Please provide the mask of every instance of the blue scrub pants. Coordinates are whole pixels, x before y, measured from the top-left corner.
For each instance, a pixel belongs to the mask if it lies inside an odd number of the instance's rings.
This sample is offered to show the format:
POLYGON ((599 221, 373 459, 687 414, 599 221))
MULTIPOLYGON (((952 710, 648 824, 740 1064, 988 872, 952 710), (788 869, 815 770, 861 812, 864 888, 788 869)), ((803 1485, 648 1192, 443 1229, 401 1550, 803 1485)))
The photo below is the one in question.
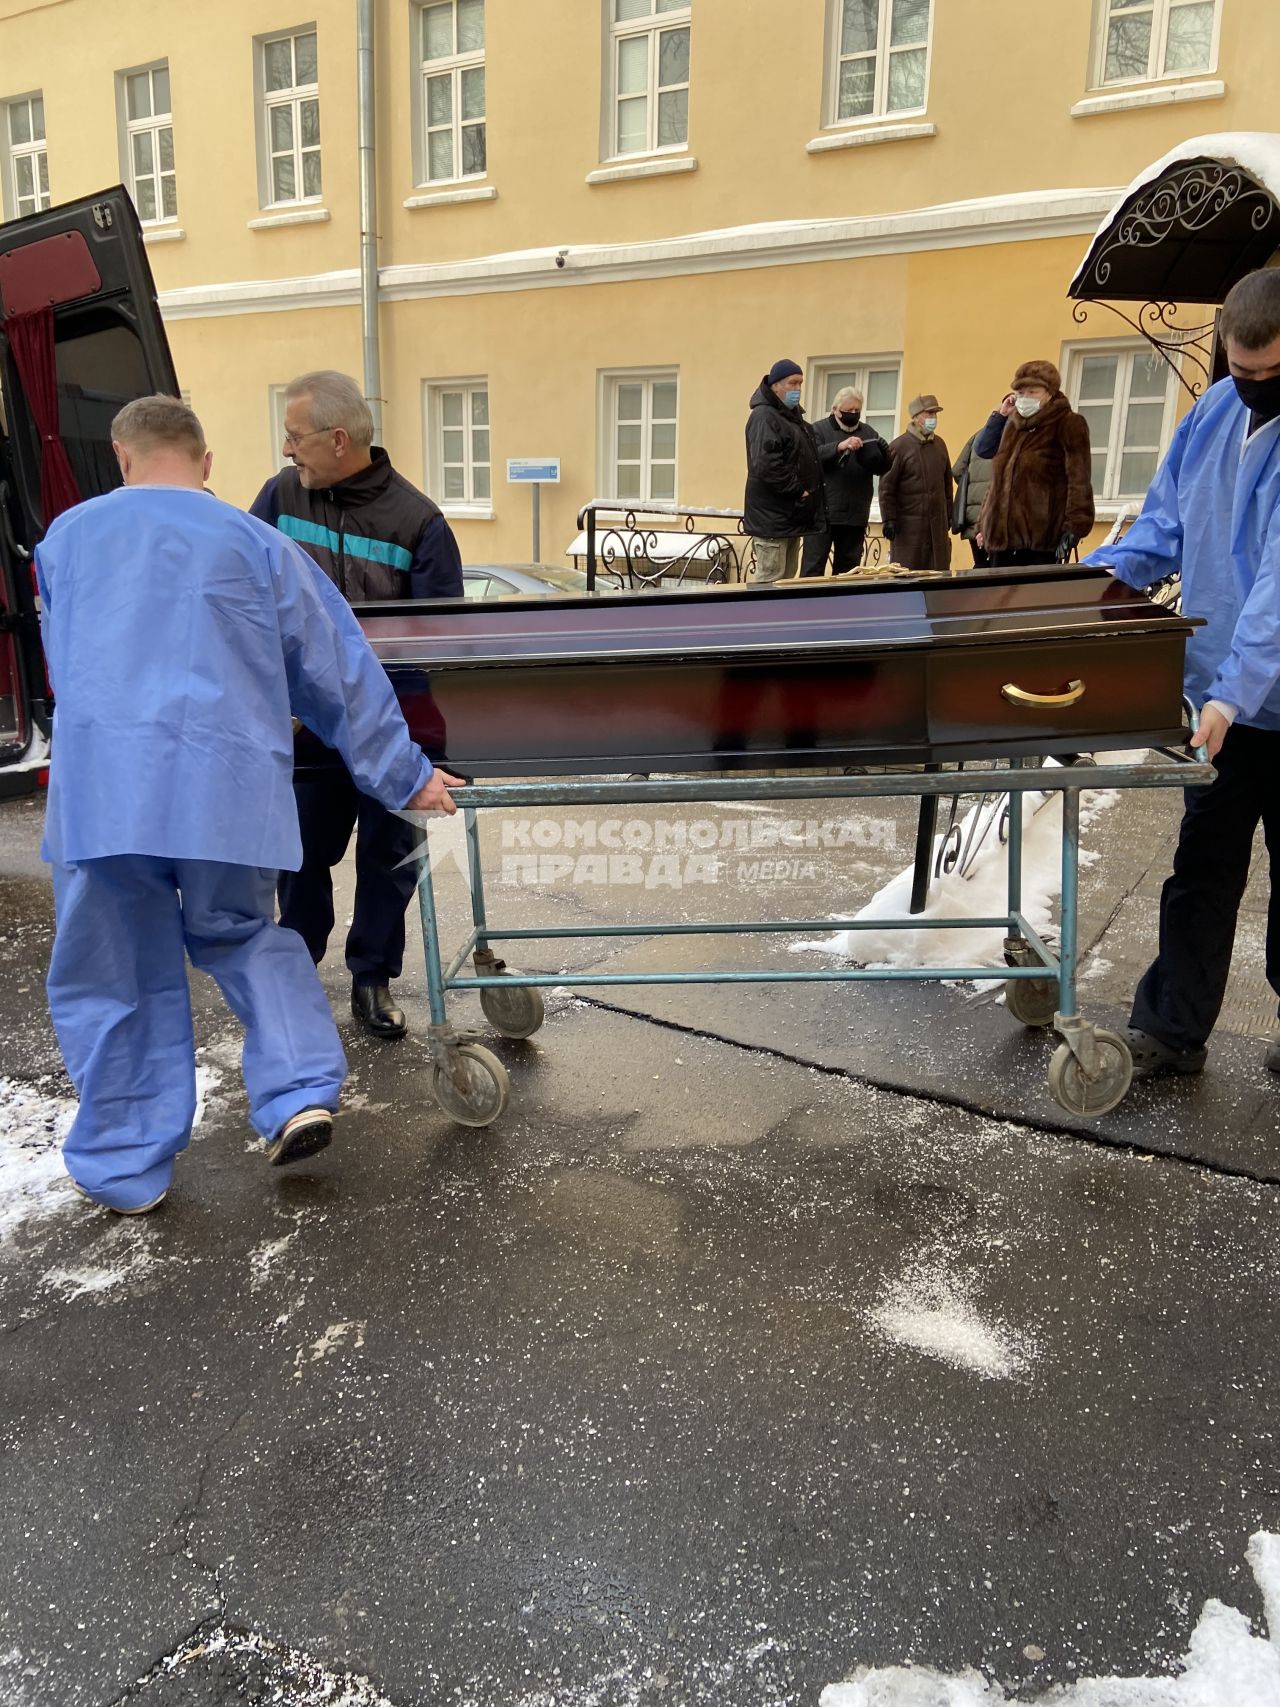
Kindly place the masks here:
POLYGON ((329 1004, 302 940, 273 922, 276 872, 232 864, 127 855, 52 866, 57 929, 47 984, 53 1024, 81 1106, 63 1146, 68 1171, 92 1196, 118 1209, 139 1207, 169 1188, 175 1157, 189 1141, 195 1112, 195 1056, 186 961, 212 976, 244 1030, 242 1068, 253 1126, 262 1138, 272 1138, 290 1116, 309 1106, 336 1110, 347 1066, 329 1004))

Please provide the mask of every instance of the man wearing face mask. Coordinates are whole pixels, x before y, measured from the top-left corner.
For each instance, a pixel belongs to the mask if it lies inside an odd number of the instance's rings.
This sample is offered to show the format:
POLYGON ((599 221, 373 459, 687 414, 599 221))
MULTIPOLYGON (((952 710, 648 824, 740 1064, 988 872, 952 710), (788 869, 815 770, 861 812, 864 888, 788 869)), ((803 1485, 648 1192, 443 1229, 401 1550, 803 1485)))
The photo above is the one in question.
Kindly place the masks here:
POLYGON ((1018 367, 1009 391, 974 443, 977 456, 995 459, 975 542, 989 553, 993 567, 1065 562, 1080 539, 1091 530, 1094 520, 1089 429, 1061 391, 1059 369, 1050 361, 1028 361, 1018 367))
POLYGON ((940 405, 934 394, 920 394, 909 403, 910 427, 888 447, 892 462, 879 483, 879 499, 884 537, 892 542, 891 563, 916 570, 946 571, 949 567, 951 547, 949 528, 954 489, 949 450, 937 432, 940 405))
POLYGON ((798 573, 802 535, 816 526, 825 525, 822 478, 815 435, 801 408, 802 370, 794 361, 783 359, 775 362, 752 396, 746 432, 747 472, 743 525, 754 544, 754 564, 749 578, 756 582, 773 582, 798 573))
MULTIPOLYGON (((1227 295, 1218 327, 1231 375, 1208 389, 1182 420, 1138 518, 1120 543, 1101 548, 1088 558, 1132 586, 1144 588, 1181 571, 1183 610, 1204 620, 1187 644, 1185 687, 1199 714, 1192 744, 1207 746, 1218 775, 1209 787, 1188 791, 1172 874, 1162 889, 1158 956, 1137 987, 1128 1035, 1138 1075, 1200 1072, 1225 993, 1238 910, 1246 887, 1256 826, 1262 822, 1271 862, 1266 958, 1266 978, 1280 998, 1280 271, 1258 271, 1243 278, 1227 295)), ((1280 1074, 1280 1033, 1271 1041, 1264 1064, 1280 1074)))
POLYGON ((853 388, 847 386, 835 394, 830 415, 814 427, 824 482, 826 526, 805 534, 801 576, 822 576, 829 555, 834 551, 833 573, 839 575, 855 570, 861 561, 873 494, 874 476, 886 473, 890 461, 888 445, 862 418, 863 397, 853 388))

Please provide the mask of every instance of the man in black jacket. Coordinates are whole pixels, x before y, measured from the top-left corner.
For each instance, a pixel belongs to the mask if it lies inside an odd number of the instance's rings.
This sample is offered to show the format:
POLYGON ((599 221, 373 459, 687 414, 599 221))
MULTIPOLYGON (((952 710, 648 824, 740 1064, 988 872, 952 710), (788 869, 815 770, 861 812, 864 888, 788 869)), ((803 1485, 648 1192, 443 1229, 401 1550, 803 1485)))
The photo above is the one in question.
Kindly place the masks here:
MULTIPOLYGON (((451 530, 436 505, 394 471, 384 450, 372 445, 373 417, 355 380, 328 370, 301 375, 287 387, 283 451, 294 465, 266 482, 250 511, 300 544, 350 602, 460 596, 464 591, 459 550, 451 530)), ((407 1028, 404 1014, 393 1002, 389 985, 401 973, 405 939, 405 911, 417 885, 414 865, 404 865, 418 839, 413 827, 359 791, 338 755, 303 728, 295 738, 295 788, 303 850, 301 870, 280 874, 280 924, 299 932, 317 965, 323 957, 334 922, 332 868, 344 857, 354 828, 356 833, 356 883, 353 920, 346 942, 346 961, 352 976, 351 1012, 371 1034, 386 1040, 403 1036, 407 1028)), ((429 752, 433 764, 446 755, 429 752)))
POLYGON ((821 576, 834 546, 833 574, 840 575, 855 569, 861 562, 873 493, 874 477, 887 471, 891 460, 888 446, 881 436, 861 418, 863 398, 854 388, 844 387, 834 397, 831 414, 813 427, 824 480, 826 525, 805 533, 801 576, 821 576))
POLYGON ((747 476, 744 509, 744 531, 753 538, 755 560, 750 579, 757 582, 771 582, 798 573, 801 537, 824 518, 821 471, 814 432, 801 409, 802 370, 795 362, 785 359, 775 362, 752 397, 746 432, 747 476))

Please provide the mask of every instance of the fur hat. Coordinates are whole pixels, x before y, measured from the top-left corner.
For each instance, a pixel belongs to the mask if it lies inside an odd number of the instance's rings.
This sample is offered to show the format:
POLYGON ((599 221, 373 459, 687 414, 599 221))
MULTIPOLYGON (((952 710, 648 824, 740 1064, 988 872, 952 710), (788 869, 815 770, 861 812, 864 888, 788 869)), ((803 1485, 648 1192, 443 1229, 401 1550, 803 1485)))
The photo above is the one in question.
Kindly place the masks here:
POLYGON ((921 413, 939 413, 942 407, 934 394, 926 393, 917 396, 910 401, 907 412, 910 419, 921 413))
POLYGON ((1021 364, 1015 373, 1010 387, 1010 391, 1016 391, 1023 386, 1036 385, 1044 386, 1052 395, 1061 389, 1061 376, 1058 368, 1052 363, 1046 360, 1032 360, 1021 364))

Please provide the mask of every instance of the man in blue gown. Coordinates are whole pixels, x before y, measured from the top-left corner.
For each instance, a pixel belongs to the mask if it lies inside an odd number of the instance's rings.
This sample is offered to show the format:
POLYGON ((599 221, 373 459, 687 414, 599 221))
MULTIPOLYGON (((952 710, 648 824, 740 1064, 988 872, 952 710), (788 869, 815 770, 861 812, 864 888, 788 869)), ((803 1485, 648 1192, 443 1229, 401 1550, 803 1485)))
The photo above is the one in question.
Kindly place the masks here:
MULTIPOLYGON (((1206 620, 1187 644, 1186 691, 1199 713, 1193 743, 1207 745, 1218 775, 1208 788, 1188 791, 1173 872, 1161 893, 1159 955, 1141 980, 1134 1000, 1129 1037, 1138 1074, 1200 1072, 1225 993, 1239 906, 1245 890, 1256 828, 1262 822, 1271 865, 1265 972, 1280 996, 1280 273, 1269 270, 1248 275, 1228 294, 1218 326, 1232 376, 1211 387, 1183 419, 1135 524, 1119 544, 1100 549, 1089 558, 1135 587, 1146 587, 1180 570, 1183 611, 1206 620)), ((1280 1074, 1279 1037, 1268 1047, 1266 1066, 1280 1074)))
POLYGON ((453 811, 448 773, 434 769, 409 736, 391 687, 341 595, 291 540, 203 491, 211 461, 198 418, 174 398, 152 397, 129 404, 114 420, 111 435, 126 485, 67 511, 52 524, 36 555, 44 638, 56 703, 44 851, 52 867, 57 928, 47 983, 52 1018, 80 1106, 63 1148, 68 1172, 85 1196, 120 1213, 143 1213, 163 1198, 195 1118, 195 1063, 186 960, 212 975, 244 1029, 243 1070, 252 1123, 276 1165, 314 1154, 328 1143, 347 1064, 318 975, 300 937, 273 922, 276 874, 299 864, 301 852, 293 785, 292 713, 340 752, 363 790, 389 807, 453 811))

